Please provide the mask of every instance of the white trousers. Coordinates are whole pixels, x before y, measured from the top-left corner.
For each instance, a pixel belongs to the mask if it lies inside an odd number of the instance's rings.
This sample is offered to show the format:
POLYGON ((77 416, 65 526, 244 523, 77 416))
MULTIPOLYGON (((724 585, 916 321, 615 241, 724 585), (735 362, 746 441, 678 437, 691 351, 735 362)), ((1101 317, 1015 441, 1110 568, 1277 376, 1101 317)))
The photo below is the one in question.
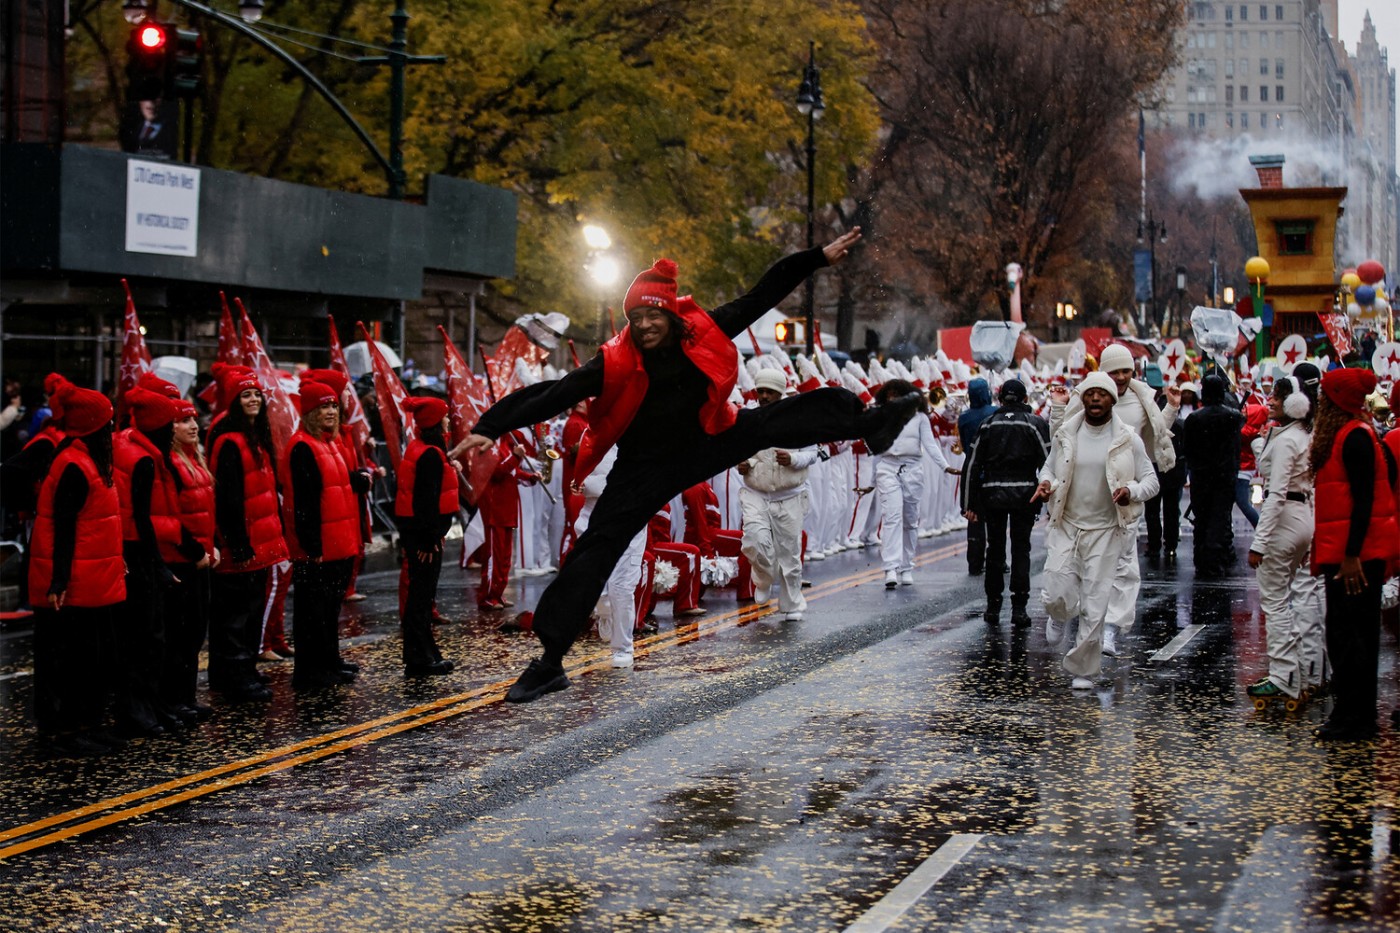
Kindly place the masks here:
POLYGON ((753 585, 758 588, 769 589, 776 581, 779 585, 779 609, 784 612, 802 611, 806 610, 806 600, 802 593, 801 539, 804 519, 808 510, 808 495, 803 493, 776 501, 769 501, 763 494, 744 488, 740 493, 743 515, 741 551, 751 564, 753 585))
MULTIPOLYGON (((648 529, 643 528, 631 541, 611 572, 596 607, 597 623, 600 637, 609 644, 614 652, 632 653, 634 630, 645 599, 639 588, 642 577, 648 529)), ((576 524, 580 537, 586 529, 595 500, 589 499, 581 509, 576 524)))
POLYGON ((917 544, 919 512, 924 486, 924 472, 918 458, 882 458, 876 465, 876 487, 880 497, 882 523, 881 534, 881 553, 883 568, 886 572, 912 570, 917 544))
POLYGON ((1261 610, 1265 613, 1266 643, 1269 660, 1269 679, 1289 696, 1297 697, 1300 691, 1320 684, 1323 675, 1325 598, 1323 577, 1313 577, 1308 570, 1310 545, 1315 530, 1311 503, 1284 501, 1275 532, 1256 572, 1261 610))
POLYGON ((1074 643, 1065 656, 1062 667, 1072 675, 1090 677, 1098 674, 1101 669, 1102 632, 1115 584, 1114 574, 1125 540, 1135 541, 1129 530, 1117 528, 1082 530, 1068 524, 1059 525, 1052 523, 1047 532, 1043 600, 1047 614, 1062 626, 1079 615, 1079 625, 1074 643))
POLYGON ((1117 626, 1123 633, 1129 631, 1134 624, 1141 585, 1138 546, 1138 533, 1141 519, 1128 530, 1113 573, 1113 586, 1109 601, 1105 624, 1117 626))

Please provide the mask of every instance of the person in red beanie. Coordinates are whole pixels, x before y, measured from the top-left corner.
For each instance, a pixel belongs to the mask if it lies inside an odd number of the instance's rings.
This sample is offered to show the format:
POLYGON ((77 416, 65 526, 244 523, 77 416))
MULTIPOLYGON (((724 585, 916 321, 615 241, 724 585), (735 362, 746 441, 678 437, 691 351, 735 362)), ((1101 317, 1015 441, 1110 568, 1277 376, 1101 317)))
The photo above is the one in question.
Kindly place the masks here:
POLYGON ((170 604, 179 608, 169 613, 167 619, 167 659, 160 687, 160 699, 184 720, 203 721, 211 715, 212 709, 197 702, 198 661, 208 630, 211 593, 211 568, 219 564, 219 554, 214 542, 215 528, 214 483, 199 443, 200 426, 194 404, 184 398, 177 400, 170 464, 180 522, 203 548, 202 559, 174 564, 171 569, 180 582, 172 592, 170 604))
POLYGON ((441 571, 443 539, 459 509, 457 474, 453 464, 447 460, 445 426, 449 408, 441 398, 411 397, 405 400, 405 414, 413 417, 418 432, 404 452, 397 469, 397 487, 394 512, 407 570, 408 586, 401 618, 405 672, 409 676, 431 676, 451 673, 455 665, 443 658, 432 633, 433 604, 441 571))
POLYGON ((289 560, 281 520, 276 471, 277 456, 264 399, 256 374, 249 367, 214 365, 213 372, 219 388, 222 413, 211 426, 207 441, 215 482, 214 505, 215 542, 222 556, 211 581, 208 678, 210 688, 231 702, 270 701, 273 695, 257 675, 256 664, 263 638, 263 612, 273 568, 289 560))
POLYGON ((1367 369, 1336 369, 1323 375, 1311 446, 1311 462, 1315 486, 1312 573, 1325 576, 1327 653, 1332 669, 1333 709, 1316 736, 1323 740, 1366 740, 1376 734, 1378 664, 1381 590, 1388 563, 1400 556, 1394 493, 1396 467, 1363 414, 1365 399, 1376 387, 1376 375, 1367 369))
POLYGON ((170 566, 198 562, 205 558, 204 548, 181 522, 171 460, 176 402, 166 394, 137 386, 126 392, 125 401, 132 418, 132 427, 117 434, 114 444, 114 467, 122 517, 122 537, 127 570, 127 598, 119 635, 126 657, 122 658, 122 683, 117 695, 116 714, 118 729, 131 736, 151 736, 179 730, 192 723, 188 715, 162 701, 158 691, 167 662, 167 602, 179 581, 170 566))
POLYGON ((531 663, 506 695, 510 702, 527 702, 570 685, 561 661, 583 630, 614 565, 636 535, 662 506, 681 491, 728 468, 766 447, 793 448, 863 436, 874 451, 885 451, 920 404, 918 394, 867 411, 858 396, 842 388, 822 388, 763 408, 737 411, 731 402, 740 358, 732 340, 820 268, 840 262, 861 238, 858 227, 822 248, 796 253, 777 262, 747 294, 709 313, 689 297, 677 298, 677 264, 665 258, 637 276, 627 291, 623 308, 628 325, 586 364, 557 380, 538 383, 505 396, 479 419, 471 434, 452 451, 452 457, 486 449, 509 430, 539 423, 591 397, 588 431, 581 444, 574 475, 575 484, 587 476, 608 449, 617 445, 618 458, 590 522, 536 606, 533 630, 543 642, 543 655, 531 663))
POLYGON ((38 497, 27 580, 35 606, 34 633, 34 696, 36 721, 41 737, 62 753, 103 754, 122 743, 104 731, 104 712, 114 679, 110 656, 115 646, 114 615, 127 596, 121 540, 121 510, 113 478, 112 404, 103 394, 64 382, 51 397, 55 418, 64 433, 38 497))
MULTIPOLYGON (((300 373, 300 379, 318 382, 332 389, 340 403, 340 424, 336 439, 348 468, 354 469, 369 466, 368 452, 358 449, 349 423, 350 411, 349 393, 353 392, 347 375, 335 369, 309 369, 300 373)), ((357 592, 356 585, 363 564, 365 549, 371 538, 371 519, 367 493, 358 495, 362 547, 353 564, 345 598, 348 603, 365 599, 364 594, 357 592)))
MULTIPOLYGON (((58 447, 65 437, 61 427, 61 402, 57 397, 59 389, 70 383, 62 374, 52 373, 45 378, 44 389, 51 415, 41 423, 39 430, 30 437, 21 450, 0 464, 0 502, 4 502, 5 510, 16 513, 23 526, 23 540, 28 541, 32 534, 34 516, 42 483, 47 476, 58 447)), ((27 549, 21 553, 21 605, 29 605, 27 585, 29 553, 27 549)), ((37 594, 36 600, 42 602, 43 594, 37 594)))
POLYGON ((361 547, 356 495, 369 490, 369 471, 347 467, 339 444, 340 402, 333 389, 313 381, 302 381, 300 388, 301 426, 282 453, 279 466, 283 495, 283 523, 293 564, 293 630, 296 643, 293 685, 297 689, 314 690, 351 682, 359 667, 340 658, 337 626, 354 559, 361 547))

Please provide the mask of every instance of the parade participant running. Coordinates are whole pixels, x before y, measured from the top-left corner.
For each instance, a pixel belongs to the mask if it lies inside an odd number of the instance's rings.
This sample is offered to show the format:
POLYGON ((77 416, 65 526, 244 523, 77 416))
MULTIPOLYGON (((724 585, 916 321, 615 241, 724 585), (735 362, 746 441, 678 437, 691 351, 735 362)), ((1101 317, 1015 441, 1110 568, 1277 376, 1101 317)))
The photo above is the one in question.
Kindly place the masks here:
POLYGON ((538 383, 506 396, 482 416, 472 433, 451 452, 452 457, 487 448, 506 431, 543 421, 590 397, 589 429, 579 452, 575 483, 584 478, 615 443, 619 456, 589 524, 537 605, 533 629, 545 646, 543 656, 531 662, 506 697, 511 702, 528 702, 569 685, 561 661, 583 629, 615 563, 641 528, 675 495, 768 447, 790 448, 863 436, 874 451, 886 450, 920 403, 916 393, 868 412, 855 394, 840 388, 823 388, 761 408, 736 411, 729 401, 737 376, 738 354, 732 340, 819 268, 841 261, 861 237, 858 227, 822 248, 796 253, 777 262, 748 293, 708 314, 689 297, 677 299, 675 262, 663 259, 632 281, 623 304, 628 323, 591 361, 558 380, 538 383))

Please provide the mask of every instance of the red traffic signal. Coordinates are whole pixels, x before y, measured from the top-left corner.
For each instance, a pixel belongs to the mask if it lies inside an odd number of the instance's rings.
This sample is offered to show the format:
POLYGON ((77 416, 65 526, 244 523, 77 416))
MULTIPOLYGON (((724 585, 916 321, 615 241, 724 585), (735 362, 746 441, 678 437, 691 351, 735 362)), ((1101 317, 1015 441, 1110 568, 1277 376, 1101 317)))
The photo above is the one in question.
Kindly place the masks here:
POLYGON ((166 97, 169 81, 170 67, 169 54, 174 26, 158 23, 144 23, 132 28, 127 45, 128 58, 127 71, 129 96, 131 100, 151 100, 166 97))
POLYGON ((164 28, 158 25, 146 24, 137 28, 135 39, 137 45, 146 50, 155 51, 164 48, 167 42, 167 37, 164 28))

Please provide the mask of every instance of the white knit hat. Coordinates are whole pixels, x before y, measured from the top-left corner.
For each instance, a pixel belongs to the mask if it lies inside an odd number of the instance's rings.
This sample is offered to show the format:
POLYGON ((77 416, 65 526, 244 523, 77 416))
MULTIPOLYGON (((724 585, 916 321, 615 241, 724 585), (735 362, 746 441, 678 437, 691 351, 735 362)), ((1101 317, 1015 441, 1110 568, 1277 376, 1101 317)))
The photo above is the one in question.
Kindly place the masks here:
POLYGON ((785 374, 780 370, 772 368, 764 368, 754 378, 755 389, 767 389, 784 395, 788 386, 785 374))
POLYGON ((1086 391, 1096 388, 1107 391, 1115 403, 1118 397, 1117 386, 1109 376, 1102 371, 1090 373, 1077 384, 1075 391, 1082 397, 1086 391))
POLYGON ((1120 344, 1110 344, 1102 351, 1099 361, 1099 372, 1108 373, 1121 369, 1134 369, 1134 364, 1132 354, 1126 347, 1120 344))

